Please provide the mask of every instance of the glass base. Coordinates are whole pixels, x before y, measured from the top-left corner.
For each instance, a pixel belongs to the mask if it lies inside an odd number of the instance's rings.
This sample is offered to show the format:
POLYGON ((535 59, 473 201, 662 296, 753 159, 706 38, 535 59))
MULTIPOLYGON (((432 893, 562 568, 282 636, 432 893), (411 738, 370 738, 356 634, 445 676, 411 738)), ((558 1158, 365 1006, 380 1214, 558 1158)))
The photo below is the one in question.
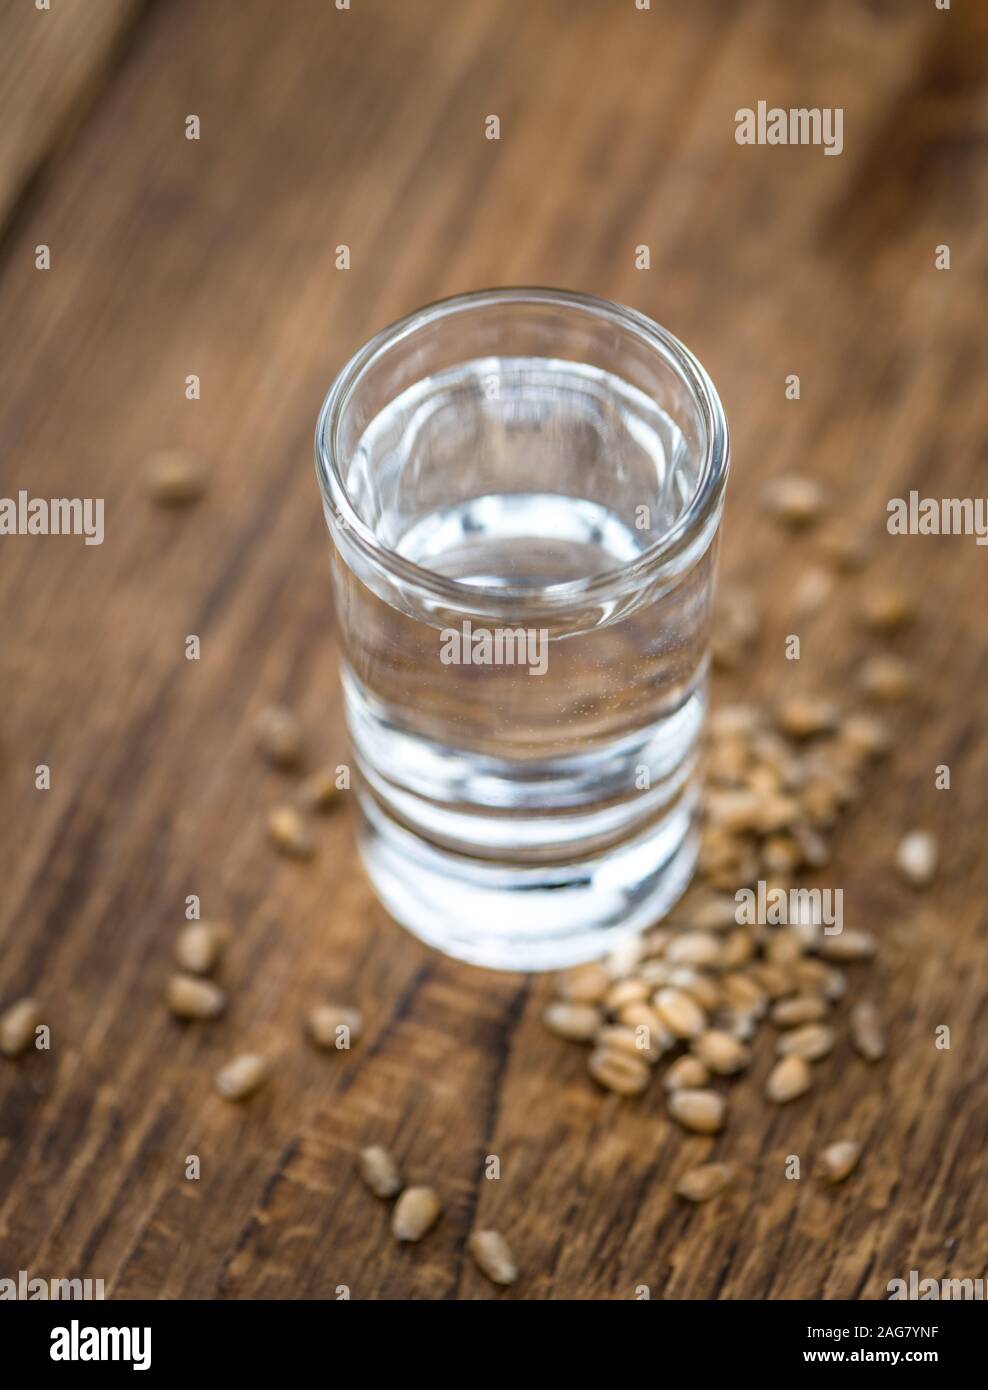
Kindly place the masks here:
POLYGON ((364 787, 357 790, 361 814, 359 841, 362 858, 376 893, 393 918, 426 943, 457 959, 494 969, 529 972, 561 969, 599 957, 652 925, 669 912, 690 883, 699 848, 694 795, 681 796, 666 817, 649 827, 648 833, 596 858, 565 865, 515 866, 459 855, 436 848, 398 824, 364 787))

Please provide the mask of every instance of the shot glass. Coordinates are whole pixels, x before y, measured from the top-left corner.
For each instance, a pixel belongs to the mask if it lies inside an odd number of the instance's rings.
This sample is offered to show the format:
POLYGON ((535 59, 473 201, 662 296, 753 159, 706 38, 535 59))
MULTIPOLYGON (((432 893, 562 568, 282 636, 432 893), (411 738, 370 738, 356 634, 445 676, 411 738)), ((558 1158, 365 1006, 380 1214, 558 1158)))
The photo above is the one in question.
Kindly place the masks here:
POLYGON ((665 915, 689 883, 697 853, 696 747, 705 716, 710 616, 729 447, 725 413, 706 371, 676 337, 631 308, 583 295, 540 288, 508 288, 466 294, 425 307, 380 332, 346 363, 326 396, 316 430, 317 473, 330 532, 346 714, 354 752, 362 858, 379 898, 395 918, 423 940, 453 956, 489 967, 525 971, 558 968, 596 957, 665 915))

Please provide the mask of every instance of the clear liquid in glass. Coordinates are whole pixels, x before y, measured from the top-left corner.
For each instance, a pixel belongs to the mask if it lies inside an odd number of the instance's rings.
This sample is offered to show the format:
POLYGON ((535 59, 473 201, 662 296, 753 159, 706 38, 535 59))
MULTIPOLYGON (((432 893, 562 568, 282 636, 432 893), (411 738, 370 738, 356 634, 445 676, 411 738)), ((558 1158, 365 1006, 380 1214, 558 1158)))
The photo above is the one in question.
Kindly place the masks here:
POLYGON ((642 393, 608 372, 579 363, 532 358, 486 358, 437 373, 403 392, 367 425, 350 461, 346 487, 362 519, 390 550, 483 596, 487 614, 470 614, 469 591, 461 607, 422 604, 336 556, 337 601, 343 640, 347 716, 361 774, 364 855, 381 898, 422 935, 452 954, 503 968, 557 966, 598 954, 616 934, 639 929, 668 909, 686 886, 695 859, 695 749, 704 716, 713 547, 706 547, 672 584, 644 585, 624 601, 574 600, 562 620, 537 608, 546 588, 612 572, 634 562, 675 525, 696 488, 695 455, 670 417, 642 393), (540 615, 526 626, 528 646, 514 645, 514 657, 537 656, 526 664, 467 662, 479 630, 516 630, 526 594, 540 615), (460 629, 459 661, 442 660, 443 642, 460 629), (495 597, 501 589, 513 597, 499 621, 495 597), (575 913, 588 929, 573 935, 575 913))

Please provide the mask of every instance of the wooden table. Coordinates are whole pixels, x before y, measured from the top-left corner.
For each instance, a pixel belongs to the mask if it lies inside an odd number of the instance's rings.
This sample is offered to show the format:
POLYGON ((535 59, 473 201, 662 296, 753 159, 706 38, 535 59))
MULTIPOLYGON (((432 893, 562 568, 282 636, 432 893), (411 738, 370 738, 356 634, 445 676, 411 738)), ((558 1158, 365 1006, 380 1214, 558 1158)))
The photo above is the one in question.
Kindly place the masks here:
POLYGON ((887 536, 885 503, 894 495, 985 496, 988 431, 985 6, 822 0, 816 4, 587 0, 355 0, 346 12, 323 0, 55 1, 48 13, 8 0, 0 13, 1 494, 105 497, 105 544, 68 537, 1 537, 0 1004, 30 992, 42 1002, 53 1045, 0 1067, 0 1274, 103 1277, 108 1296, 335 1298, 341 1284, 356 1298, 632 1298, 643 1283, 655 1297, 882 1297, 893 1277, 986 1274, 985 802, 986 552, 969 537, 887 536), (486 284, 555 283, 627 301, 664 322, 696 351, 722 390, 735 443, 721 572, 754 588, 768 616, 760 646, 714 698, 771 698, 799 683, 846 697, 863 646, 853 612, 870 577, 906 581, 922 599, 921 622, 901 644, 922 673, 896 751, 841 834, 833 871, 853 919, 884 939, 870 982, 891 1020, 891 1057, 871 1069, 842 1043, 807 1099, 778 1110, 761 1097, 772 1049, 762 1037, 753 1071, 733 1087, 731 1128, 717 1140, 686 1136, 667 1121, 659 1084, 638 1102, 606 1096, 587 1078, 582 1051, 544 1032, 545 980, 487 974, 437 957, 386 918, 357 865, 348 812, 326 822, 314 864, 278 860, 264 841, 264 812, 286 789, 252 748, 252 717, 270 701, 288 701, 305 720, 314 760, 345 761, 324 529, 310 461, 314 416, 333 373, 368 334, 426 300, 486 284), (789 470, 827 480, 837 521, 869 528, 874 560, 814 613, 794 617, 793 591, 816 561, 812 540, 782 540, 758 506, 763 480, 789 470), (221 975, 231 1006, 220 1023, 182 1027, 161 1002, 187 894, 236 929, 221 975), (391 1145, 411 1179, 436 1183, 447 1210, 421 1247, 396 1246, 386 1211, 355 1178, 355 1153, 370 1141, 391 1145), (844 150, 737 146, 734 111, 757 104, 844 107, 844 150), (212 471, 208 498, 184 515, 153 507, 144 488, 145 457, 164 445, 193 449, 212 471), (852 1131, 868 1145, 860 1172, 839 1190, 783 1179, 784 1161, 852 1131), (348 1054, 318 1054, 301 1037, 306 1009, 326 997, 360 1005, 367 1034, 348 1054), (896 842, 914 824, 941 836, 943 868, 932 893, 911 892, 891 868, 896 842), (243 1108, 223 1103, 210 1082, 219 1063, 249 1047, 274 1058, 273 1083, 243 1108), (688 1210, 670 1192, 676 1174, 710 1153, 739 1163, 740 1180, 720 1202, 688 1210), (508 1233, 523 1270, 514 1290, 495 1292, 464 1252, 475 1224, 508 1233), (798 631, 802 661, 784 661, 783 638, 798 631), (935 765, 951 765, 951 790, 934 789, 935 765), (201 637, 201 660, 185 660, 186 635, 201 637), (484 1180, 485 1156, 500 1157, 500 1180, 484 1180), (500 141, 483 138, 487 115, 500 116, 500 141), (51 247, 51 270, 34 268, 39 244, 51 247), (201 1157, 201 1180, 184 1177, 189 1154, 201 1157))

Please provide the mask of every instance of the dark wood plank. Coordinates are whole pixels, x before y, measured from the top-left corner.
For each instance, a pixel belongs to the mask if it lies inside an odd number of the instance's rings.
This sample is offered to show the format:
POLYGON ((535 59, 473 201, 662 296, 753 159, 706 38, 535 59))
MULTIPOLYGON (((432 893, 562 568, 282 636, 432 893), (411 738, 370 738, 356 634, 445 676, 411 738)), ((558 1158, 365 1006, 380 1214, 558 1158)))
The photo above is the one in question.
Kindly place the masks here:
MULTIPOLYGON (((984 494, 986 245, 984 11, 884 4, 654 3, 651 12, 581 0, 415 5, 179 1, 151 8, 86 123, 14 226, 0 266, 0 321, 9 344, 0 396, 3 491, 106 497, 106 543, 88 549, 72 538, 1 538, 0 1005, 31 990, 52 1022, 53 1050, 0 1066, 0 1269, 105 1278, 109 1296, 322 1297, 492 1297, 463 1251, 475 1223, 509 1232, 524 1271, 513 1297, 705 1297, 881 1296, 893 1276, 985 1273, 985 888, 984 553, 972 540, 885 535, 885 501, 914 487, 940 495, 984 494), (385 917, 357 866, 347 815, 327 821, 314 865, 284 864, 264 845, 263 812, 285 789, 251 748, 251 716, 270 700, 288 699, 307 723, 314 757, 345 759, 324 532, 309 456, 315 413, 333 372, 372 330, 427 299, 488 283, 561 283, 636 304, 686 339, 723 390, 737 458, 724 534, 723 574, 756 590, 768 623, 748 669, 717 681, 715 698, 773 698, 798 682, 846 696, 864 645, 853 619, 862 581, 842 580, 832 603, 797 620, 790 595, 814 557, 812 542, 780 540, 757 506, 764 479, 797 468, 830 483, 837 519, 871 528, 874 575, 906 581, 922 596, 922 622, 905 645, 925 675, 894 756, 840 836, 834 870, 854 920, 884 937, 869 983, 892 1019, 892 1058, 872 1070, 841 1045, 811 1097, 781 1112, 762 1101, 768 1042, 733 1092, 731 1129, 716 1140, 685 1137, 667 1122, 659 1084, 637 1103, 604 1097, 587 1078, 581 1050, 546 1036, 540 1021, 549 983, 478 972, 435 957, 385 917), (237 929, 222 975, 232 1007, 213 1027, 181 1028, 160 1002, 186 893, 237 929), (385 1210, 355 1180, 355 1152, 368 1141, 392 1145, 409 1175, 441 1187, 446 1216, 421 1248, 396 1248, 385 1210), (845 153, 737 147, 733 112, 758 101, 845 106, 845 153), (208 499, 184 517, 153 510, 144 494, 141 465, 152 448, 175 444, 199 451, 212 471, 208 499), (846 1189, 784 1181, 783 1162, 851 1129, 868 1140, 867 1161, 846 1189), (305 1008, 325 996, 364 1008, 368 1033, 349 1055, 326 1058, 302 1041, 305 1008), (941 835, 945 864, 935 894, 911 894, 889 868, 899 833, 918 821, 941 835), (734 1158, 743 1178, 723 1202, 688 1212, 669 1194, 676 1173, 707 1154, 734 1158), (247 1046, 273 1055, 274 1083, 241 1111, 211 1091, 215 1066, 247 1046), (782 640, 798 621, 804 658, 785 662, 782 640), (952 764, 953 790, 933 791, 933 767, 952 764), (933 247, 950 243, 954 269, 934 271, 933 247), (52 271, 33 269, 37 241, 52 245, 52 271), (52 765, 52 791, 34 790, 36 763, 52 765), (202 661, 184 660, 185 634, 202 637, 202 661), (801 374, 802 400, 784 400, 786 373, 801 374), (187 1154, 202 1156, 202 1181, 184 1181, 187 1154), (353 248, 349 273, 333 268, 337 242, 353 248), (501 142, 482 139, 490 112, 502 117, 501 142), (635 271, 634 247, 651 246, 652 271, 635 271), (931 1044, 939 1023, 954 1030, 949 1053, 931 1044), (201 115, 202 140, 184 139, 186 114, 201 115), (203 399, 187 403, 182 383, 200 374, 203 399), (483 1179, 485 1155, 501 1157, 500 1181, 483 1179)), ((39 51, 34 76, 2 89, 0 212, 48 147, 49 115, 73 105, 83 64, 39 51)), ((77 46, 102 53, 126 5, 99 4, 77 46)), ((3 13, 19 43, 26 19, 3 13)))
POLYGON ((141 18, 148 0, 99 0, 96 5, 83 0, 59 0, 47 10, 38 9, 33 0, 6 0, 0 11, 0 30, 4 59, 0 69, 0 208, 0 230, 22 195, 44 165, 68 142, 85 113, 96 99, 135 22, 141 18))

